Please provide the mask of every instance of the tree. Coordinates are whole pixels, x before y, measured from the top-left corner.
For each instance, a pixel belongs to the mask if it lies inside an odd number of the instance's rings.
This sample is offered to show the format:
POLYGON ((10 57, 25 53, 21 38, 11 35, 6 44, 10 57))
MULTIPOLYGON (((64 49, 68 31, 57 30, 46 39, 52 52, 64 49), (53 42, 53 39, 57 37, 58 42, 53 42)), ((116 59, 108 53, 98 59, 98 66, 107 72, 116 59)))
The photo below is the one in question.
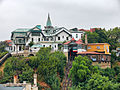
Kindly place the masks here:
POLYGON ((80 81, 81 82, 85 82, 88 78, 90 78, 91 73, 90 68, 92 63, 91 59, 90 61, 87 57, 77 56, 79 57, 75 57, 75 61, 73 61, 72 68, 70 70, 69 78, 70 76, 74 85, 78 85, 80 81))
POLYGON ((99 74, 93 74, 91 78, 86 85, 86 89, 89 90, 116 90, 120 89, 119 86, 120 88, 120 84, 111 82, 110 80, 109 82, 109 78, 101 75, 99 74))
MULTIPOLYGON (((93 32, 86 32, 85 34, 87 34, 87 37, 88 43, 98 43, 99 38, 99 34, 98 34, 95 32, 91 33, 93 32)), ((85 35, 84 36, 82 40, 85 42, 85 35)))
POLYGON ((4 76, 2 82, 12 82, 13 81, 13 77, 14 75, 18 75, 19 77, 20 82, 25 81, 23 80, 28 80, 28 82, 32 82, 32 79, 33 75, 32 77, 33 71, 30 67, 30 66, 27 65, 29 64, 26 64, 25 60, 24 60, 21 58, 12 57, 8 59, 5 65, 4 72, 4 76))

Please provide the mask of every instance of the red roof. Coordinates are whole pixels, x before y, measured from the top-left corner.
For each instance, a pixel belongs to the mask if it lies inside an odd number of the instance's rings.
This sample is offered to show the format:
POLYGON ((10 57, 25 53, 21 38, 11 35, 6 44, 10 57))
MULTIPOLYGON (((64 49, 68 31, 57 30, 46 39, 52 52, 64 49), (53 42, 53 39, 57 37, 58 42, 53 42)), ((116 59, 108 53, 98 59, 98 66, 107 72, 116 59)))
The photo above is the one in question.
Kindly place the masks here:
POLYGON ((78 53, 76 54, 104 54, 104 53, 92 52, 80 52, 78 53))
POLYGON ((80 38, 79 40, 74 43, 78 44, 83 44, 82 40, 80 38))
POLYGON ((71 41, 74 41, 76 39, 72 38, 71 41))
POLYGON ((76 44, 83 44, 82 40, 80 39, 77 41, 76 42, 74 38, 71 39, 71 40, 63 44, 65 45, 69 44, 71 41, 75 41, 76 44))
POLYGON ((69 42, 63 43, 66 45, 70 43, 72 41, 67 41, 69 42))
POLYGON ((12 40, 6 40, 6 44, 7 42, 8 46, 12 46, 11 42, 12 44, 12 40))
POLYGON ((12 40, 6 40, 7 43, 12 42, 12 40))

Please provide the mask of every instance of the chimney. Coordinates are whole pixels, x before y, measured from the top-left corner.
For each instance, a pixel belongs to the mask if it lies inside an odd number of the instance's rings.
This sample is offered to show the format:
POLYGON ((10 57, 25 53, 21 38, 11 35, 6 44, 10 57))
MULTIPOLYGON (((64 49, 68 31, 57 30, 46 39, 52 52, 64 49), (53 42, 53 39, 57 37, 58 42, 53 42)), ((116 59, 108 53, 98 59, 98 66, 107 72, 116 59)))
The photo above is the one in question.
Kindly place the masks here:
POLYGON ((18 84, 17 83, 18 76, 16 75, 14 75, 14 84, 18 84))
POLYGON ((34 85, 37 86, 37 74, 34 74, 34 85))
POLYGON ((88 44, 87 35, 86 33, 85 38, 85 44, 88 44))

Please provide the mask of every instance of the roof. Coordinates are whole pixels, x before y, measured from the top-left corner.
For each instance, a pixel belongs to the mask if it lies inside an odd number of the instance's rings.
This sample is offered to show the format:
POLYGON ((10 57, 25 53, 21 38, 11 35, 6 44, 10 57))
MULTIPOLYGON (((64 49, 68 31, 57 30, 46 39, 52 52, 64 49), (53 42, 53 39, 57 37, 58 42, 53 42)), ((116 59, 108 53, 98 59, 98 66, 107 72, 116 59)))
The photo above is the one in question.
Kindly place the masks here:
POLYGON ((72 37, 71 41, 75 41, 74 37, 73 39, 72 37))
POLYGON ((69 41, 65 43, 63 44, 66 45, 70 43, 72 41, 69 41))
POLYGON ((5 40, 7 43, 12 42, 12 40, 5 40))
POLYGON ((19 28, 14 31, 12 32, 27 32, 31 29, 27 28, 19 28))
POLYGON ((71 40, 63 44, 66 45, 70 43, 72 42, 70 41, 75 41, 76 44, 83 44, 82 40, 80 39, 77 41, 76 42, 74 38, 71 39, 71 40))
POLYGON ((33 48, 36 47, 44 47, 41 45, 37 44, 32 46, 33 48))
POLYGON ((0 84, 0 90, 23 90, 25 88, 23 87, 6 87, 2 84, 0 84))
POLYGON ((82 40, 80 38, 79 40, 74 43, 78 44, 83 44, 82 40))
POLYGON ((104 53, 92 52, 80 52, 76 54, 94 54, 99 55, 100 54, 104 54, 104 53))
POLYGON ((52 26, 52 25, 49 14, 48 13, 48 17, 47 21, 46 26, 52 26))

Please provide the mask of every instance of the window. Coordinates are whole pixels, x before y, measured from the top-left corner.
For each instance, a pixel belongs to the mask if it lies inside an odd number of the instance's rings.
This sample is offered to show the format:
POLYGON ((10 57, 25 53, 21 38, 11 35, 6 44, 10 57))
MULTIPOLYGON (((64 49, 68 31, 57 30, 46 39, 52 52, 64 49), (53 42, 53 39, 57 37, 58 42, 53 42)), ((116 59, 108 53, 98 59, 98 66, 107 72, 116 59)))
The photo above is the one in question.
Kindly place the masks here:
POLYGON ((45 47, 45 45, 42 46, 45 47))
POLYGON ((36 47, 33 48, 36 49, 36 47))
POLYGON ((32 42, 34 42, 34 39, 32 37, 32 42))
POLYGON ((22 41, 23 40, 19 39, 19 43, 22 43, 22 41))
POLYGON ((91 47, 88 47, 88 49, 91 49, 91 47))
POLYGON ((64 38, 64 36, 61 37, 64 38))
POLYGON ((81 38, 83 38, 83 34, 81 34, 81 38))
POLYGON ((34 32, 33 31, 32 36, 40 36, 40 33, 36 32, 34 32))
POLYGON ((66 37, 66 40, 68 40, 68 37, 66 37))
POLYGON ((78 34, 76 34, 76 38, 78 38, 78 34))
POLYGON ((60 37, 58 37, 58 40, 60 40, 60 37))
POLYGON ((51 48, 51 45, 50 46, 51 48))
POLYGON ((38 41, 40 41, 40 38, 38 38, 38 41))
POLYGON ((97 49, 100 49, 100 46, 97 46, 97 49))
POLYGON ((47 41, 49 41, 49 38, 47 38, 47 41))
POLYGON ((56 44, 55 47, 56 49, 56 44))

